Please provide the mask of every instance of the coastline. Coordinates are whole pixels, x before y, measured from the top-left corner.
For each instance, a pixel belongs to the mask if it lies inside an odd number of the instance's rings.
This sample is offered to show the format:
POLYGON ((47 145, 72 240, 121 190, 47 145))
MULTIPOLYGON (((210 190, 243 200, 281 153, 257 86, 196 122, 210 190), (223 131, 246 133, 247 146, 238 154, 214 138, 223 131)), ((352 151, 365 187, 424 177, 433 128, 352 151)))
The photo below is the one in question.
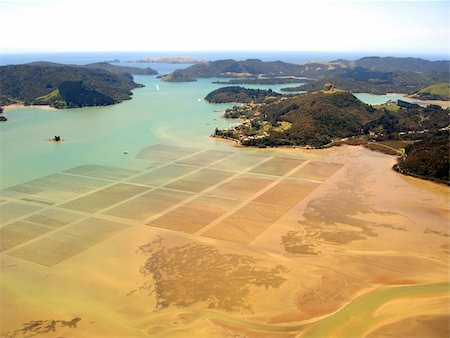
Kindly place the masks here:
POLYGON ((16 104, 13 104, 5 106, 2 107, 5 112, 10 110, 26 108, 36 108, 46 110, 57 110, 57 108, 52 107, 48 105, 33 105, 25 106, 27 105, 20 104, 14 103, 16 104))
POLYGON ((438 105, 445 109, 449 108, 450 106, 450 101, 438 100, 424 100, 413 98, 407 95, 408 94, 398 93, 386 93, 386 95, 393 95, 400 96, 408 100, 413 103, 416 103, 420 105, 427 106, 431 104, 438 105))

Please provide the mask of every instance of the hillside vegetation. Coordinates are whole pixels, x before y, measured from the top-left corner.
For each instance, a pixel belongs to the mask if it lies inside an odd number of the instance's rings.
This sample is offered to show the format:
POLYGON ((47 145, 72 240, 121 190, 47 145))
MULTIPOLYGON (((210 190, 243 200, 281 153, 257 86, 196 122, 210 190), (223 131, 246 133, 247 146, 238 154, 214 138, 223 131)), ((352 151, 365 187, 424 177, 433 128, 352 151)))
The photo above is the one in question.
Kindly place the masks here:
POLYGON ((249 89, 243 87, 237 86, 231 86, 229 87, 224 87, 213 91, 206 96, 205 100, 211 103, 215 103, 238 102, 242 103, 255 102, 263 102, 266 98, 271 97, 276 98, 282 95, 277 93, 271 90, 249 89))
POLYGON ((417 105, 390 105, 377 109, 360 101, 353 94, 341 90, 331 89, 326 91, 289 96, 276 97, 269 101, 252 102, 244 106, 237 106, 226 111, 224 116, 230 118, 239 118, 244 119, 245 123, 230 129, 215 131, 216 136, 236 139, 241 145, 263 147, 285 145, 320 147, 327 145, 336 140, 361 135, 365 135, 375 140, 410 139, 432 130, 436 130, 448 126, 448 111, 434 105, 424 108, 417 105))
POLYGON ((153 69, 141 69, 133 67, 129 68, 110 65, 106 63, 91 64, 84 66, 64 65, 45 62, 39 62, 31 64, 0 66, 0 95, 3 104, 10 102, 22 102, 26 105, 48 105, 58 108, 66 108, 87 106, 108 105, 120 102, 131 98, 131 89, 143 86, 134 82, 130 72, 155 73, 153 69))
POLYGON ((420 141, 407 146, 405 150, 405 155, 393 169, 405 174, 437 181, 443 183, 450 184, 449 175, 449 155, 450 151, 449 142, 449 138, 450 134, 448 130, 444 130, 433 134, 420 141))
POLYGON ((422 89, 418 92, 413 94, 412 97, 424 100, 450 100, 450 84, 448 83, 441 83, 429 86, 422 89))
POLYGON ((240 61, 229 59, 200 63, 181 70, 177 70, 163 77, 165 81, 181 82, 186 81, 194 81, 198 78, 208 78, 212 77, 231 78, 229 84, 262 83, 259 77, 272 78, 272 80, 263 80, 268 83, 291 83, 296 80, 282 80, 287 77, 305 77, 310 79, 307 84, 298 87, 286 89, 288 91, 306 91, 313 92, 322 89, 324 83, 332 83, 336 86, 351 92, 367 92, 375 94, 385 94, 389 92, 396 92, 410 94, 430 85, 448 81, 450 73, 450 61, 432 61, 416 58, 374 57, 366 57, 354 61, 348 60, 337 60, 329 62, 311 62, 300 64, 295 64, 278 61, 265 62, 257 59, 251 59, 240 61))

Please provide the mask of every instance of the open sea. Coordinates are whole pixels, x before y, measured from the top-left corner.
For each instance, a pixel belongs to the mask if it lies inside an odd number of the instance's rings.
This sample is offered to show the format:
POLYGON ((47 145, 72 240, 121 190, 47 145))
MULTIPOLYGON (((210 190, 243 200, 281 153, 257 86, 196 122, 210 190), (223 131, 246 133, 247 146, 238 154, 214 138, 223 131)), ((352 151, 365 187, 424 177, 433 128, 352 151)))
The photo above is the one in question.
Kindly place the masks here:
MULTIPOLYGON (((142 169, 149 163, 134 158, 142 148, 158 143, 217 148, 228 148, 229 144, 208 137, 216 127, 221 128, 234 123, 221 118, 222 112, 234 104, 210 104, 202 99, 211 91, 224 85, 212 84, 217 79, 201 79, 196 82, 182 83, 173 83, 163 82, 155 76, 135 76, 135 81, 146 86, 134 90, 132 99, 113 106, 83 108, 60 110, 48 110, 37 108, 20 108, 6 111, 4 115, 8 118, 8 122, 0 123, 0 188, 4 188, 80 165, 87 164, 97 164, 128 168, 142 169), (48 142, 55 135, 60 135, 64 141, 60 143, 48 142)), ((215 53, 134 53, 111 52, 105 53, 8 54, 0 56, 0 64, 17 64, 38 61, 47 61, 71 64, 84 64, 117 59, 121 61, 118 65, 128 65, 153 68, 162 74, 190 65, 170 64, 141 64, 128 62, 139 58, 161 56, 186 56, 210 60, 229 58, 241 59, 250 58, 259 58, 263 60, 281 60, 289 62, 302 62, 314 60, 328 61, 341 58, 355 59, 365 55, 354 53, 302 53, 298 52, 276 53, 245 53, 241 52, 215 53)), ((397 99, 402 97, 391 95, 378 96, 366 94, 355 95, 366 103, 374 104, 397 99)), ((289 85, 260 85, 247 87, 278 90, 283 87, 294 86, 299 84, 289 85)), ((445 56, 428 56, 427 59, 443 59, 445 56)))

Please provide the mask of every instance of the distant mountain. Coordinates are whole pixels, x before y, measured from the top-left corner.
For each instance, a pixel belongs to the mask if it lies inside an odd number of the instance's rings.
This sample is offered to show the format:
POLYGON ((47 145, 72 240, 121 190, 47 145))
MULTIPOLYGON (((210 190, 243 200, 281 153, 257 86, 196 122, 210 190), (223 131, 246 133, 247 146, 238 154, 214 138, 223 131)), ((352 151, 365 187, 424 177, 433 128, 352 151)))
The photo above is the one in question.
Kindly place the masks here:
MULTIPOLYGON (((389 92, 412 93, 432 84, 447 82, 450 75, 450 61, 431 61, 415 58, 377 57, 366 57, 355 61, 345 60, 337 60, 330 62, 311 62, 300 64, 295 64, 278 61, 272 62, 266 62, 256 59, 237 61, 231 59, 207 62, 194 65, 167 75, 163 79, 167 81, 181 82, 186 81, 193 81, 197 78, 219 77, 224 78, 234 78, 231 83, 245 83, 248 78, 250 82, 257 82, 256 77, 276 78, 287 77, 305 77, 313 80, 302 86, 286 89, 288 91, 317 91, 323 88, 323 84, 330 82, 343 89, 354 92, 367 92, 377 94, 385 94, 389 92)), ((271 83, 277 83, 274 79, 271 83)))
POLYGON ((84 67, 88 68, 97 69, 103 69, 112 73, 118 74, 147 75, 157 75, 158 73, 157 71, 149 67, 145 68, 136 67, 122 66, 113 65, 109 63, 105 62, 101 62, 97 63, 94 63, 85 65, 84 67))
POLYGON ((211 103, 215 103, 238 102, 242 103, 253 102, 263 102, 266 98, 270 97, 274 98, 282 96, 281 95, 271 90, 249 89, 243 87, 237 86, 232 86, 228 87, 224 87, 213 91, 206 96, 205 100, 211 103))
POLYGON ((24 104, 49 105, 59 108, 105 105, 117 103, 131 98, 131 89, 143 86, 134 82, 130 72, 154 73, 151 69, 143 70, 136 68, 124 68, 103 63, 91 64, 86 66, 66 65, 44 62, 36 62, 31 64, 0 66, 0 95, 3 104, 13 101, 23 102, 24 104))
POLYGON ((237 84, 241 85, 246 84, 257 84, 268 85, 281 84, 302 83, 309 82, 309 80, 304 78, 300 78, 290 76, 286 77, 269 77, 271 78, 263 77, 252 77, 238 78, 234 78, 227 80, 222 80, 212 82, 218 84, 227 84, 225 85, 233 84, 237 84))
POLYGON ((155 75, 159 73, 157 71, 149 67, 145 68, 125 66, 121 66, 113 65, 107 62, 101 62, 83 65, 77 65, 69 64, 69 65, 50 62, 44 61, 38 61, 36 62, 28 63, 28 65, 37 66, 50 66, 59 67, 64 66, 83 67, 93 69, 102 69, 115 74, 124 75, 129 78, 129 75, 155 75))
POLYGON ((417 58, 408 57, 404 58, 394 57, 364 57, 354 62, 357 66, 366 68, 373 71, 386 72, 393 72, 397 71, 410 72, 443 72, 448 73, 450 64, 448 60, 444 61, 433 61, 417 58))
POLYGON ((321 91, 326 83, 330 83, 335 87, 354 93, 368 93, 382 95, 389 93, 398 93, 409 94, 417 92, 422 88, 431 84, 444 81, 447 76, 445 73, 423 73, 400 72, 396 73, 389 73, 389 77, 385 80, 369 78, 365 80, 356 74, 352 79, 347 73, 339 74, 341 76, 328 77, 315 80, 298 86, 292 87, 282 88, 281 91, 288 92, 296 92, 300 91, 313 92, 321 91))
POLYGON ((197 78, 220 77, 242 77, 258 75, 263 75, 267 77, 294 76, 301 76, 300 72, 302 68, 298 65, 280 61, 270 62, 264 62, 258 59, 250 59, 242 61, 237 61, 230 59, 225 60, 221 60, 195 64, 185 69, 178 70, 168 75, 165 79, 167 81, 178 81, 181 79, 188 79, 191 81, 197 78))

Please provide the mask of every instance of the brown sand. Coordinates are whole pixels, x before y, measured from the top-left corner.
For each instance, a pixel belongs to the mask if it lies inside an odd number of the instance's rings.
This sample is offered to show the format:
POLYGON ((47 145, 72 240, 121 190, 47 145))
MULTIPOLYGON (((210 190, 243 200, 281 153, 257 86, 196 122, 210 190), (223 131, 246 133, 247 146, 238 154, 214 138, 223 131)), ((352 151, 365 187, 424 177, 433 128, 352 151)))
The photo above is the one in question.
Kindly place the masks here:
MULTIPOLYGON (((201 336, 206 337, 246 336, 251 337, 384 337, 393 336, 447 337, 449 318, 449 187, 401 175, 391 170, 396 158, 359 147, 345 147, 309 151, 297 149, 266 150, 258 152, 267 162, 272 156, 298 158, 292 170, 291 160, 260 167, 263 173, 244 174, 243 178, 268 178, 249 184, 250 192, 239 198, 244 181, 235 181, 241 174, 236 172, 210 171, 216 164, 193 173, 180 173, 184 178, 171 177, 163 180, 169 190, 133 182, 144 189, 121 189, 142 174, 116 171, 119 176, 105 187, 94 182, 59 180, 60 192, 40 180, 3 197, 0 206, 7 214, 1 229, 10 239, 0 257, 0 337, 23 337, 38 332, 47 337, 146 337, 150 336, 173 337, 201 336), (37 185, 40 190, 36 193, 54 201, 63 198, 59 204, 48 205, 24 200, 37 185), (318 171, 318 178, 309 166, 301 176, 300 167, 310 162, 341 164, 318 171), (92 212, 59 208, 70 201, 82 201, 92 206, 92 212), (96 202, 94 197, 109 191, 108 204, 96 202), (274 176, 273 167, 282 165, 285 174, 296 177, 274 176), (16 223, 20 225, 14 233, 9 225, 16 223), (74 188, 76 181, 82 184, 80 192, 74 188)), ((252 159, 242 166, 248 171, 258 167, 261 163, 252 159)), ((177 152, 183 158, 198 151, 188 149, 177 152)), ((223 167, 245 170, 228 162, 223 167)))

